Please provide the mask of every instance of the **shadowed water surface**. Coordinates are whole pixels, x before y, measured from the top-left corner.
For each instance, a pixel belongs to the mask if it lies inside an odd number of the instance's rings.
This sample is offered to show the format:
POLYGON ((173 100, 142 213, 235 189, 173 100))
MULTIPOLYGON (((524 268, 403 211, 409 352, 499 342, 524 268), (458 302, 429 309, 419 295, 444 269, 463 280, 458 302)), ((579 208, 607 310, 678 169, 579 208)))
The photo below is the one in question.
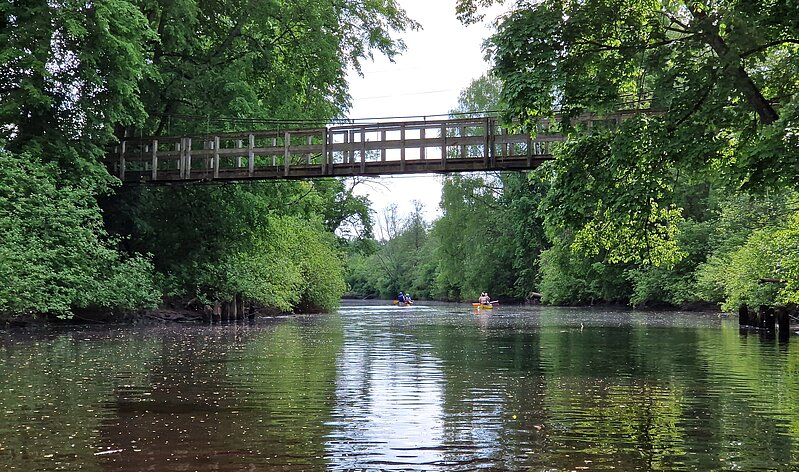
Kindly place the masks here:
POLYGON ((250 325, 105 327, 26 333, 0 332, 0 467, 9 470, 169 471, 202 470, 541 470, 793 470, 799 467, 799 338, 787 343, 739 333, 737 323, 716 315, 515 307, 476 312, 466 305, 392 306, 345 305, 335 314, 262 321, 250 325))

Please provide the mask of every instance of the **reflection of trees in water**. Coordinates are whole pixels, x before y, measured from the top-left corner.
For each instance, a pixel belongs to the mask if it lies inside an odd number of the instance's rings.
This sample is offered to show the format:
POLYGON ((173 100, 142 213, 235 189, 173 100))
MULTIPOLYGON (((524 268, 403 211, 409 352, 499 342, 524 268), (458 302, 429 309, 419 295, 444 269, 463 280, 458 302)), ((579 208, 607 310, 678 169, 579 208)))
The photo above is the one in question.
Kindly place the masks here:
POLYGON ((131 397, 126 391, 119 396, 112 406, 118 415, 103 424, 102 435, 109 449, 129 446, 136 454, 123 453, 109 459, 126 470, 140 470, 146 463, 161 470, 172 468, 212 468, 216 470, 237 470, 246 466, 269 465, 300 469, 322 463, 324 438, 329 428, 325 427, 329 412, 335 375, 334 361, 338 347, 336 328, 307 318, 254 327, 238 325, 171 331, 162 336, 159 362, 150 372, 151 385, 147 392, 131 397), (317 336, 326 340, 318 343, 317 336))

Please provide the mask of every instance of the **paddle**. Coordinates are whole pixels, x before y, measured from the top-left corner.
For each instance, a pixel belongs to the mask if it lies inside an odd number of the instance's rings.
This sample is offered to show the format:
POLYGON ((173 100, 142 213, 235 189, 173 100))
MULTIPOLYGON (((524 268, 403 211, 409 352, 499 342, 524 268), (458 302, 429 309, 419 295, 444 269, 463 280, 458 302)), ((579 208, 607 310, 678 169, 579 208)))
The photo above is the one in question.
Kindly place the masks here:
POLYGON ((494 300, 492 301, 488 302, 491 304, 499 303, 499 300, 494 300))

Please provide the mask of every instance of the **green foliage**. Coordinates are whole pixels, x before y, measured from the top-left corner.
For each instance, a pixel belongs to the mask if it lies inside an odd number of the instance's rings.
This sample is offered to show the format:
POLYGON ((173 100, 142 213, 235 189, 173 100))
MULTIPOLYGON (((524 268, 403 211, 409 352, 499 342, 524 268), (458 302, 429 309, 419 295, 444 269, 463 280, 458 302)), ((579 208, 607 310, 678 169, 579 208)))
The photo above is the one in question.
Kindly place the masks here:
MULTIPOLYGON (((767 251, 766 241, 779 226, 782 239, 792 240, 766 203, 748 207, 741 202, 740 189, 772 196, 797 185, 799 154, 796 96, 799 91, 799 51, 794 3, 788 0, 769 2, 641 2, 636 0, 519 1, 499 23, 487 49, 494 62, 493 73, 502 83, 501 99, 508 118, 533 131, 541 118, 554 118, 567 140, 554 151, 555 160, 538 173, 550 186, 539 208, 552 248, 541 257, 541 291, 549 301, 566 302, 602 298, 624 300, 626 292, 596 288, 626 280, 634 286, 630 301, 635 304, 664 302, 678 304, 701 300, 728 301, 727 307, 741 300, 787 300, 786 292, 751 282, 775 270, 774 260, 789 261, 799 251, 787 244, 781 259, 767 251), (643 109, 650 111, 616 117, 609 112, 643 109), (732 273, 749 281, 733 280, 732 273), (594 113, 586 122, 584 113, 594 113), (717 214, 717 199, 723 202, 717 214)), ((457 11, 465 22, 475 19, 490 0, 460 0, 457 11)))
POLYGON ((630 298, 630 288, 624 277, 626 267, 618 264, 608 264, 599 257, 586 258, 583 254, 573 253, 569 239, 555 241, 552 247, 542 252, 540 258, 541 281, 539 286, 542 297, 542 302, 552 304, 591 304, 604 302, 624 303, 630 298))
POLYGON ((8 315, 48 313, 69 317, 76 308, 109 308, 132 309, 154 305, 158 298, 153 286, 152 264, 140 256, 124 258, 114 250, 106 237, 94 198, 88 190, 58 183, 59 174, 54 165, 46 165, 30 154, 18 155, 2 150, 0 154, 0 201, 0 276, 4 282, 0 288, 0 314, 8 315))
POLYGON ((744 244, 728 252, 719 252, 702 267, 699 273, 701 286, 707 292, 722 292, 724 299, 723 309, 734 310, 744 303, 750 306, 797 303, 799 290, 799 280, 798 276, 799 258, 797 251, 799 244, 799 214, 795 213, 787 220, 778 225, 755 230, 747 238, 744 244))
POLYGON ((12 207, 3 223, 8 230, 0 250, 7 257, 0 263, 13 282, 2 295, 2 312, 67 312, 74 307, 131 308, 153 300, 150 262, 135 254, 151 253, 167 294, 208 299, 241 295, 286 309, 299 305, 309 309, 333 307, 343 289, 338 243, 332 233, 350 230, 367 237, 372 233, 367 201, 337 180, 222 189, 212 186, 161 189, 125 187, 115 198, 104 195, 114 183, 101 162, 107 146, 122 136, 267 128, 275 118, 321 123, 344 112, 349 105, 346 72, 377 51, 391 58, 405 48, 394 34, 417 26, 393 0, 377 2, 344 1, 331 3, 273 0, 207 2, 203 0, 180 0, 175 2, 114 0, 49 2, 37 1, 0 4, 0 54, 5 68, 0 81, 0 139, 6 139, 6 148, 28 162, 31 182, 21 179, 8 185, 31 185, 26 208, 12 207), (114 251, 108 243, 96 197, 103 198, 105 222, 128 257, 114 251), (247 273, 260 275, 254 281, 247 273))
POLYGON ((44 2, 6 3, 1 8, 4 27, 0 29, 0 55, 3 59, 4 73, 0 85, 0 133, 8 140, 7 148, 15 152, 30 150, 47 162, 55 162, 63 172, 61 178, 97 191, 103 191, 111 181, 98 159, 103 156, 105 145, 112 139, 115 125, 141 122, 143 118, 143 105, 139 95, 139 80, 152 75, 152 65, 146 58, 146 46, 157 39, 135 2, 123 0, 101 0, 94 2, 44 2))
POLYGON ((742 303, 758 304, 787 302, 791 296, 787 293, 777 296, 782 285, 770 283, 760 283, 760 278, 780 278, 778 267, 787 264, 796 257, 796 247, 772 245, 769 238, 779 245, 776 237, 788 228, 794 211, 796 199, 795 192, 783 191, 761 196, 755 196, 743 193, 730 196, 720 203, 719 215, 713 222, 712 231, 709 237, 709 245, 712 249, 706 261, 698 265, 696 271, 696 285, 697 297, 722 304, 725 309, 734 310, 742 303), (782 254, 778 257, 775 250, 782 254))

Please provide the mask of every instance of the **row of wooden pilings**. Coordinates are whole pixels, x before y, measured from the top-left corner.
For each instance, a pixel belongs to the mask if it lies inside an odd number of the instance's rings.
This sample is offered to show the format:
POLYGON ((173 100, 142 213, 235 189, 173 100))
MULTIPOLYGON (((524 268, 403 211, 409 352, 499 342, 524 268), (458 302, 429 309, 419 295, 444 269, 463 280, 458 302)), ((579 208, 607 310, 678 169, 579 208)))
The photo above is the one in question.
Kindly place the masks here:
POLYGON ((778 334, 780 340, 788 340, 790 336, 790 312, 788 307, 782 306, 775 307, 764 305, 759 306, 758 311, 750 311, 747 305, 743 304, 739 309, 739 327, 743 331, 753 328, 760 330, 762 334, 771 335, 778 334))
POLYGON ((239 294, 234 300, 225 302, 216 300, 213 305, 205 305, 203 311, 203 321, 208 323, 213 322, 229 322, 240 321, 246 319, 252 320, 255 314, 250 310, 246 309, 243 298, 239 294))

